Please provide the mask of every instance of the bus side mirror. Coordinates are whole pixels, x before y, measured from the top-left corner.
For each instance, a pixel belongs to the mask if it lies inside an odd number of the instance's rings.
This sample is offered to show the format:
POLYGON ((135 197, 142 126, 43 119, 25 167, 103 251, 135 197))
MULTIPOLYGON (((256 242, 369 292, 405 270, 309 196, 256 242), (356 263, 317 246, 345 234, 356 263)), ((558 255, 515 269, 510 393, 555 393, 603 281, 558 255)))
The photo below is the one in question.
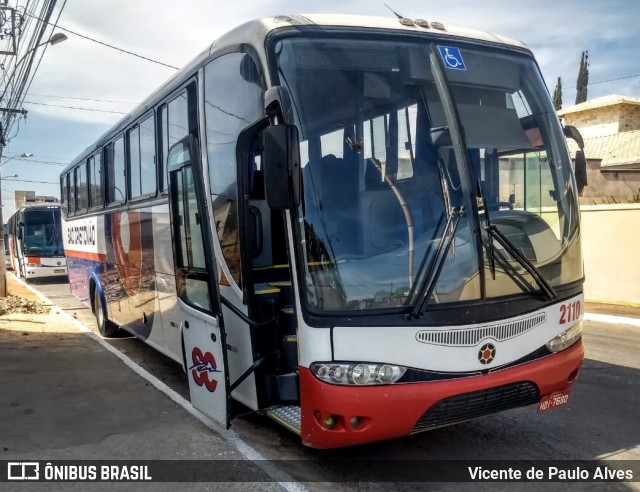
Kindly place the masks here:
POLYGON ((570 125, 566 125, 563 129, 565 137, 573 139, 581 150, 576 151, 575 160, 575 166, 574 171, 578 190, 578 195, 582 195, 585 186, 588 184, 587 179, 587 165, 586 158, 584 154, 584 141, 578 129, 574 126, 570 125))
POLYGON ((298 131, 295 126, 282 124, 267 126, 262 132, 262 164, 264 173, 267 202, 270 208, 278 210, 289 210, 297 207, 300 202, 300 194, 301 174, 298 131))
POLYGON ((17 230, 17 239, 22 241, 24 233, 24 228, 25 226, 23 222, 19 222, 18 225, 16 232, 17 230))
POLYGON ((575 174, 577 186, 578 195, 581 196, 585 186, 588 184, 587 177, 587 163, 586 158, 583 151, 579 150, 580 151, 576 151, 575 160, 575 174))

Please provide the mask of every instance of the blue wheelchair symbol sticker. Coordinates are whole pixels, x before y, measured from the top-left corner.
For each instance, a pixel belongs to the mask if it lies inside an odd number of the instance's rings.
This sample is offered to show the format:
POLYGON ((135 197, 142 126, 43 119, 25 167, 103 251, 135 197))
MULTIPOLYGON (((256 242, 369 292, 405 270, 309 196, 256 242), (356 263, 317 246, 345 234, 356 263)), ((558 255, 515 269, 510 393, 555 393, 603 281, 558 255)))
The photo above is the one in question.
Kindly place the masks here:
POLYGON ((459 48, 455 47, 442 46, 438 46, 438 49, 443 60, 444 64, 447 69, 460 70, 467 70, 465 65, 459 48))

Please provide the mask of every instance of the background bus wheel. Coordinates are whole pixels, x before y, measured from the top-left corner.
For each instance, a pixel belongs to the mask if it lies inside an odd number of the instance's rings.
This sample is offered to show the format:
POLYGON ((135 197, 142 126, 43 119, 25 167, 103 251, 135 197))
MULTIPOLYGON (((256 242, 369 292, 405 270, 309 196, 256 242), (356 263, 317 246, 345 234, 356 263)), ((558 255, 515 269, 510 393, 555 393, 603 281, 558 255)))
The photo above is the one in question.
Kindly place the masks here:
POLYGON ((103 303, 100 295, 98 289, 95 289, 94 294, 94 298, 95 314, 98 328, 101 335, 105 337, 112 337, 116 335, 117 330, 117 326, 108 320, 104 314, 103 303))

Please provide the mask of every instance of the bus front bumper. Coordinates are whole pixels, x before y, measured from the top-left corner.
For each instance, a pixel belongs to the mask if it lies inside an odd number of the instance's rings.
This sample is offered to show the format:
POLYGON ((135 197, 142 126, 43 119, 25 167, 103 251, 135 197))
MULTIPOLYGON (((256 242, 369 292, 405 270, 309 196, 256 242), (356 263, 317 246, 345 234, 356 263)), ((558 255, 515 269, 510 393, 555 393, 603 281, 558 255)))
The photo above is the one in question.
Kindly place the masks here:
POLYGON ((439 421, 449 424, 483 416, 503 410, 535 403, 545 396, 568 389, 576 378, 584 357, 583 343, 581 339, 566 350, 531 362, 484 375, 442 381, 374 386, 344 386, 327 384, 317 379, 308 368, 300 367, 301 423, 301 435, 304 445, 316 448, 334 448, 354 445, 400 437, 439 426, 429 413, 432 408, 438 414, 446 413, 447 405, 436 405, 446 398, 455 399, 456 414, 452 420, 445 417, 439 421), (466 405, 468 411, 459 408, 466 405))

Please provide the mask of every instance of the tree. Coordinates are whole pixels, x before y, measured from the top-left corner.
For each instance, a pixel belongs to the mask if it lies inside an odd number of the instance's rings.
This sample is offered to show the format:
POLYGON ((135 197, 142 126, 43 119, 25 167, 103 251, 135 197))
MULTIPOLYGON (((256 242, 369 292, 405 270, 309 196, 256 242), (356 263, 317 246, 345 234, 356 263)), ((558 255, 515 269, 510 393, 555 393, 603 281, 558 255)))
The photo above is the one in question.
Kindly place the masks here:
POLYGON ((553 95, 553 104, 556 111, 560 110, 562 107, 562 82, 561 77, 558 77, 556 86, 553 95))
POLYGON ((575 104, 578 104, 587 101, 587 93, 589 77, 588 62, 588 51, 583 51, 581 57, 580 66, 577 79, 576 86, 576 91, 577 89, 575 104))

